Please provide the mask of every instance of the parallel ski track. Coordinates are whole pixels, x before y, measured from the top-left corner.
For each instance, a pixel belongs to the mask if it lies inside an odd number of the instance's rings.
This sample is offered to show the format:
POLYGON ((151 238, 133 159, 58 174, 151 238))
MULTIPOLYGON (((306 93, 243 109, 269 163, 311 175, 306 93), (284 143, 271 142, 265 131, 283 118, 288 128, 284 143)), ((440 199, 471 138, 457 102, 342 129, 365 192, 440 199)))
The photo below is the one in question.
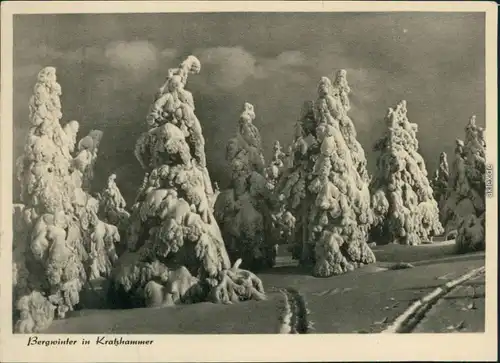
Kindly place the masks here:
POLYGON ((279 334, 306 334, 311 333, 312 328, 312 324, 309 320, 308 316, 309 314, 304 297, 295 289, 288 288, 279 290, 283 297, 283 305, 282 305, 279 317, 279 334))
POLYGON ((442 299, 457 287, 463 283, 473 278, 485 273, 485 266, 472 270, 456 279, 452 280, 416 301, 399 316, 395 319, 393 323, 380 333, 411 333, 424 318, 429 311, 442 299))

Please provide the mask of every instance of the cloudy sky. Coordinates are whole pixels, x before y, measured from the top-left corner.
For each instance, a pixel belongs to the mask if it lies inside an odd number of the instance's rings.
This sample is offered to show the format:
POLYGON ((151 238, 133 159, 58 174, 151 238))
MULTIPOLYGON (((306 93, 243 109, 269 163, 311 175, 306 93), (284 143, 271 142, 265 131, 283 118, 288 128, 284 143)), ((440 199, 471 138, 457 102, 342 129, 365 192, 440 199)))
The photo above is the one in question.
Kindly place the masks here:
POLYGON ((55 66, 62 89, 63 121, 79 120, 82 136, 91 129, 98 128, 104 131, 97 167, 96 185, 100 187, 110 172, 117 172, 119 185, 128 200, 132 199, 143 175, 133 156, 134 141, 144 129, 146 115, 154 94, 165 78, 168 68, 176 66, 189 54, 195 54, 202 62, 201 74, 190 77, 187 87, 195 96, 196 112, 204 130, 209 168, 213 178, 222 186, 227 182, 227 167, 224 158, 225 144, 235 131, 240 110, 245 101, 254 104, 257 115, 255 122, 262 134, 268 159, 273 139, 288 145, 303 101, 316 98, 316 86, 320 76, 331 76, 340 68, 346 68, 351 89, 352 117, 358 132, 358 137, 368 156, 370 172, 375 163, 370 148, 383 131, 382 121, 387 109, 402 99, 407 99, 410 120, 419 124, 420 150, 431 173, 436 165, 439 153, 444 150, 451 156, 455 138, 463 138, 465 124, 471 114, 477 114, 478 124, 485 125, 484 13, 206 13, 201 14, 119 14, 15 15, 14 23, 14 157, 21 154, 28 126, 28 103, 37 72, 44 66, 55 66))

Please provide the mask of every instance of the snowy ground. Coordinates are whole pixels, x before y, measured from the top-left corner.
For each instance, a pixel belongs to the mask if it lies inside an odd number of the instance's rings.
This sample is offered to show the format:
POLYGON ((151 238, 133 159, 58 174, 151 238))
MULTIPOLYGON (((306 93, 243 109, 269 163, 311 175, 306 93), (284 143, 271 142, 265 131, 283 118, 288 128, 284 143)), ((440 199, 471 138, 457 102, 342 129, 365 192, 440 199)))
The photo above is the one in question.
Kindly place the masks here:
MULTIPOLYGON (((294 265, 285 247, 281 249, 277 268, 258 274, 268 292, 268 300, 260 302, 253 301, 230 305, 206 303, 155 309, 80 311, 74 317, 54 322, 46 333, 180 334, 227 333, 276 333, 279 328, 279 317, 284 297, 278 290, 282 288, 294 288, 303 296, 309 311, 307 318, 313 325, 312 333, 379 333, 413 302, 436 288, 474 268, 484 265, 484 253, 454 255, 453 241, 415 247, 393 245, 374 247, 379 262, 344 275, 328 278, 315 278, 294 265), (412 263, 413 268, 391 270, 391 266, 401 262, 412 263)), ((484 277, 465 283, 438 301, 415 328, 414 332, 484 332, 484 277)))

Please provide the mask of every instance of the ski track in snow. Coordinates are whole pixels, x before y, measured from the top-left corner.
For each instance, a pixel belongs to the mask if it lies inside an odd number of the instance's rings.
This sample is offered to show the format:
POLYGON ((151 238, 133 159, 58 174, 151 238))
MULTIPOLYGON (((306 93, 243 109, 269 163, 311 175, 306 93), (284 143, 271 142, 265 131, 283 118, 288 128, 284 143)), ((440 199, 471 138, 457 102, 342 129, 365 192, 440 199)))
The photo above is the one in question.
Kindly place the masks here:
POLYGON ((428 318, 430 312, 451 293, 462 286, 467 282, 475 279, 481 276, 485 273, 485 266, 472 270, 466 274, 452 280, 435 289, 430 293, 417 300, 406 310, 398 317, 394 321, 390 326, 385 329, 382 333, 413 333, 417 327, 428 318))
POLYGON ((279 316, 279 320, 280 324, 279 329, 279 334, 307 334, 311 332, 312 327, 312 323, 308 318, 309 312, 307 308, 305 299, 299 292, 298 290, 289 288, 279 290, 283 297, 283 304, 279 316))

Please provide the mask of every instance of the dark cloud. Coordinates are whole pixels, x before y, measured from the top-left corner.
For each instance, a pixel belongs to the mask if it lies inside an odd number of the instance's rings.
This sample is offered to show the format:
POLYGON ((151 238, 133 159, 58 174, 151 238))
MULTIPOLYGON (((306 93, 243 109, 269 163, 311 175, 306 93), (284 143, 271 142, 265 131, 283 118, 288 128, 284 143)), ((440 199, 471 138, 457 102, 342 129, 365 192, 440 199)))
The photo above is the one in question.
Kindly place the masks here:
POLYGON ((266 148, 266 156, 270 157, 272 142, 277 138, 285 145, 290 142, 302 101, 316 98, 316 85, 321 76, 333 76, 337 69, 347 69, 351 89, 352 117, 357 128, 358 136, 368 155, 370 171, 375 166, 371 147, 384 128, 382 120, 387 110, 401 99, 407 99, 410 121, 418 123, 421 150, 430 171, 434 169, 441 151, 452 152, 455 138, 464 136, 463 130, 469 116, 475 113, 480 124, 485 124, 484 13, 447 13, 215 13, 211 14, 110 14, 16 15, 14 25, 14 156, 20 155, 29 124, 27 103, 39 68, 49 65, 56 66, 62 89, 63 121, 75 119, 80 122, 82 135, 95 127, 105 131, 97 166, 96 187, 100 187, 111 170, 117 172, 127 199, 132 199, 143 174, 133 156, 134 141, 144 129, 145 117, 155 92, 163 82, 168 68, 175 66, 189 53, 198 56, 202 63, 201 73, 189 79, 188 87, 195 97, 196 111, 204 129, 209 167, 214 179, 220 180, 222 186, 227 180, 227 167, 224 158, 225 144, 235 131, 239 113, 244 102, 254 103, 257 113, 256 124, 260 129, 266 148))

